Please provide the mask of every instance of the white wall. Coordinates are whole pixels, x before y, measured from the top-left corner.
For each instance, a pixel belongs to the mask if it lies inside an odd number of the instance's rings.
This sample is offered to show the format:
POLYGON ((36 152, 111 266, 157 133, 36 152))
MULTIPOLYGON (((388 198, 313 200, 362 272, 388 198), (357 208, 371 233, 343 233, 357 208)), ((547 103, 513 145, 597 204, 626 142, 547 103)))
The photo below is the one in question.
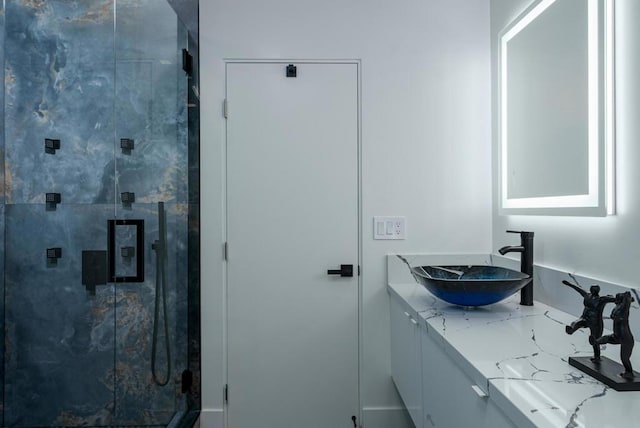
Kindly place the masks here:
POLYGON ((201 87, 202 107, 202 241, 203 409, 221 409, 224 378, 224 265, 221 258, 224 239, 224 160, 225 124, 220 111, 225 89, 224 59, 358 59, 362 61, 362 92, 363 306, 363 359, 362 400, 367 428, 401 426, 388 409, 401 408, 390 378, 388 304, 385 254, 397 252, 488 252, 491 247, 491 154, 489 0, 294 0, 202 0, 200 4, 201 87), (407 241, 372 241, 373 215, 405 215, 408 220, 407 241))
MULTIPOLYGON (((555 217, 537 216, 498 216, 498 195, 494 192, 493 245, 494 251, 504 245, 516 243, 518 237, 504 233, 508 229, 535 231, 535 263, 590 277, 598 278, 623 285, 637 287, 637 264, 640 260, 640 200, 637 187, 640 182, 640 121, 638 117, 640 110, 640 30, 637 23, 640 19, 640 3, 636 0, 615 0, 616 12, 616 97, 617 121, 616 125, 617 141, 617 215, 606 218, 555 217)), ((491 0, 492 62, 493 66, 492 81, 497 90, 498 35, 501 29, 525 9, 531 0, 491 0)), ((497 91, 493 93, 494 165, 497 165, 498 141, 496 132, 498 124, 497 91)), ((494 185, 497 189, 498 171, 495 167, 493 177, 494 185)))

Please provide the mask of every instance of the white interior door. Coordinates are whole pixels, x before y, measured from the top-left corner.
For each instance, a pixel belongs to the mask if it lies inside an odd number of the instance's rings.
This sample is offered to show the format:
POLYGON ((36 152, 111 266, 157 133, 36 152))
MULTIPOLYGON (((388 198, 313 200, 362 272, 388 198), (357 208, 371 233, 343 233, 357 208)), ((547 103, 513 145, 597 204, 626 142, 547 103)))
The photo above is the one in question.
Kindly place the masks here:
POLYGON ((358 416, 358 82, 357 64, 335 63, 297 63, 297 77, 285 77, 286 63, 227 63, 227 167, 228 311, 228 427, 233 428, 326 428, 353 427, 352 416, 358 416), (345 264, 355 267, 351 278, 327 274, 345 264))

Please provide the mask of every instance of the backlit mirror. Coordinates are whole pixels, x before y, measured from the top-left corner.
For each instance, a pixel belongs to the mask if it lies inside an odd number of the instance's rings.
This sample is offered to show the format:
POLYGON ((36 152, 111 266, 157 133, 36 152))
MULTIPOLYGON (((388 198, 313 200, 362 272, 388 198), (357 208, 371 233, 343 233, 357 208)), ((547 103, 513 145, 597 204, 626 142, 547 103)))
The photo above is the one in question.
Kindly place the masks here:
POLYGON ((502 33, 500 55, 500 185, 502 214, 574 215, 603 216, 613 212, 613 191, 609 186, 613 172, 613 75, 612 70, 613 36, 613 5, 611 0, 541 0, 535 2, 502 33))

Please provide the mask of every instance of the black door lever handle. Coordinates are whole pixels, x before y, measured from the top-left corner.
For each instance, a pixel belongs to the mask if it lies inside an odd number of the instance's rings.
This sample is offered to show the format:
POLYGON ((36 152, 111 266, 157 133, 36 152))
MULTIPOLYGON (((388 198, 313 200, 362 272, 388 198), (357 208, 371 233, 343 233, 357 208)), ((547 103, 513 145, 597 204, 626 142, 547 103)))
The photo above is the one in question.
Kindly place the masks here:
POLYGON ((327 273, 329 275, 339 275, 342 277, 353 277, 353 265, 341 265, 341 268, 338 270, 328 270, 327 273))

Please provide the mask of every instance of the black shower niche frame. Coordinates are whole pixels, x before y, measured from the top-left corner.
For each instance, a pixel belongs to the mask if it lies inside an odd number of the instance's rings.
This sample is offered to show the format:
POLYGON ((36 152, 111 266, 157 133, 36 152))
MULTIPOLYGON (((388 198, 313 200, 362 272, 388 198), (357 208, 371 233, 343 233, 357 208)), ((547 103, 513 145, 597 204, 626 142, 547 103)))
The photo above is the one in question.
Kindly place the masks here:
POLYGON ((145 281, 144 270, 144 240, 145 236, 144 229, 144 220, 140 219, 112 219, 108 221, 108 282, 113 283, 139 283, 145 281), (117 255, 115 232, 117 226, 135 226, 136 230, 136 276, 117 276, 115 267, 116 263, 116 253, 117 255))

